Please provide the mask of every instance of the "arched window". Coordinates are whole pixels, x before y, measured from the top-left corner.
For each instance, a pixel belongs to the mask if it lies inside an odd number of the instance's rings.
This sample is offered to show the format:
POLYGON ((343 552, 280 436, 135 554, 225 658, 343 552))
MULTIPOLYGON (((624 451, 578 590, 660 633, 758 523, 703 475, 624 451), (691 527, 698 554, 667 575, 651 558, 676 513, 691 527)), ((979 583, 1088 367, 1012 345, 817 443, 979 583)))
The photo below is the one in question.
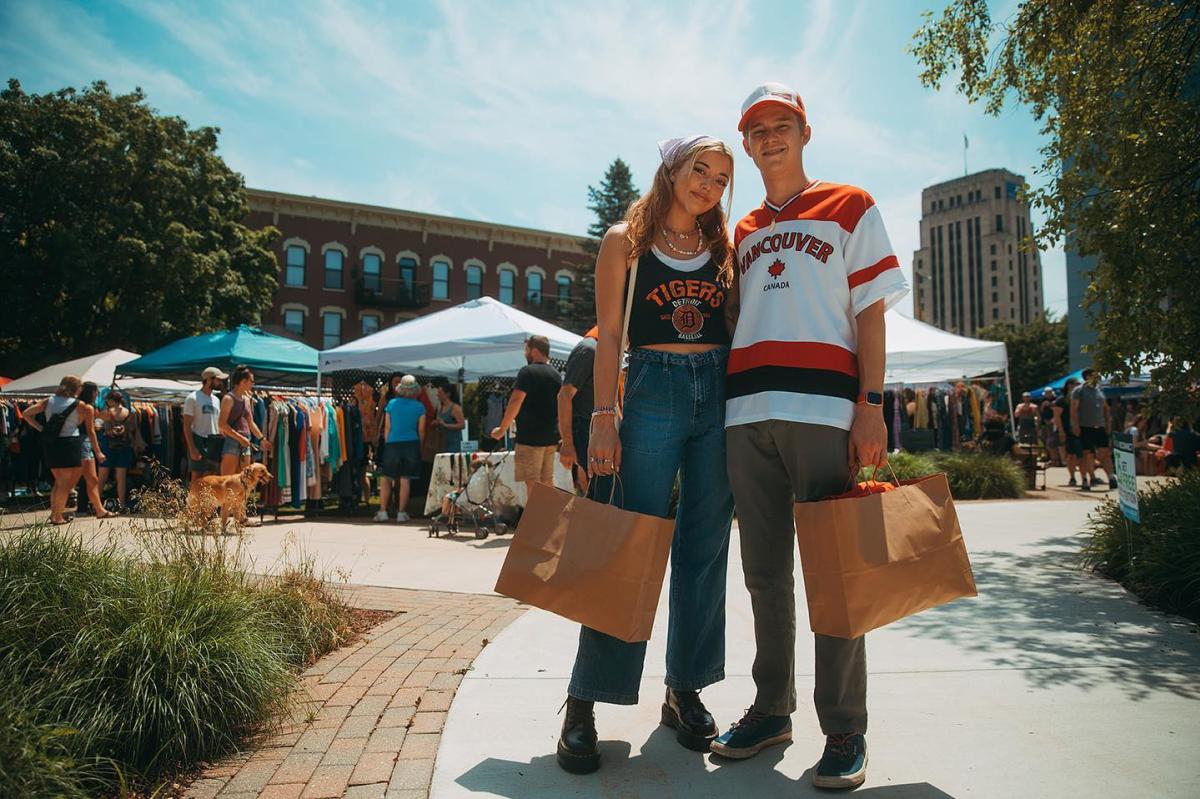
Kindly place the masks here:
POLYGON ((334 311, 326 311, 322 314, 323 336, 323 344, 322 349, 330 349, 339 346, 342 342, 342 327, 343 317, 342 313, 334 311))
POLYGON ((566 275, 560 275, 556 278, 557 290, 557 299, 560 301, 569 301, 571 298, 572 279, 566 275))
POLYGON ((415 259, 408 257, 402 257, 398 260, 399 270, 399 276, 401 283, 401 290, 405 297, 411 296, 415 282, 415 278, 417 263, 415 259))
POLYGON ((380 256, 374 253, 368 253, 363 256, 363 288, 368 291, 377 292, 381 291, 381 260, 380 256))
POLYGON ((515 301, 515 285, 516 273, 514 269, 502 268, 499 271, 499 300, 505 304, 513 305, 515 301))
POLYGON ((482 268, 475 265, 469 265, 465 268, 467 285, 466 298, 469 300, 478 299, 482 294, 482 268))
POLYGON ((376 314, 364 314, 361 318, 361 332, 363 336, 371 335, 380 329, 380 316, 376 314))
POLYGON ((286 253, 286 271, 285 282, 287 286, 303 287, 305 283, 306 249, 298 245, 288 245, 286 253))
POLYGON ((527 274, 527 293, 526 302, 529 307, 540 307, 542 300, 542 284, 543 278, 541 274, 537 272, 531 272, 527 274))
POLYGON ((339 250, 331 248, 325 251, 324 257, 325 261, 324 289, 339 289, 343 288, 342 279, 344 259, 344 254, 339 250))
POLYGON ((435 260, 432 265, 433 278, 432 287, 432 295, 433 299, 444 300, 449 299, 449 290, 448 288, 450 267, 448 262, 439 260, 435 260))
POLYGON ((302 337, 304 333, 305 311, 302 307, 285 307, 282 314, 283 316, 284 328, 289 332, 302 337))

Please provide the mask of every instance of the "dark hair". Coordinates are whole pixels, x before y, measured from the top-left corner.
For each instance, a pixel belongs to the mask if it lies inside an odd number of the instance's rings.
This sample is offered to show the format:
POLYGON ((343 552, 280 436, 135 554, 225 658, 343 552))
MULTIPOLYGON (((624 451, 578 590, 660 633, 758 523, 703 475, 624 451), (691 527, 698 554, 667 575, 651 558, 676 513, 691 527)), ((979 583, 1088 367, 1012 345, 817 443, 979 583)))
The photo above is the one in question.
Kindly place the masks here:
POLYGON ((239 364, 234 369, 231 375, 230 382, 230 388, 236 388, 239 384, 252 377, 252 370, 247 364, 239 364))
POLYGON ((452 403, 458 404, 460 402, 458 394, 457 387, 447 381, 443 381, 436 386, 444 391, 450 399, 452 403))
POLYGON ((1086 368, 1082 370, 1082 377, 1085 381, 1089 379, 1094 373, 1094 369, 1090 368, 1086 368))
POLYGON ((550 352, 550 344, 547 337, 539 335, 531 335, 526 341, 526 345, 532 349, 537 350, 549 358, 550 352))
POLYGON ((82 384, 78 397, 80 401, 89 405, 94 405, 98 392, 98 387, 95 382, 87 381, 82 384))
POLYGON ((388 377, 387 382, 388 391, 390 392, 392 390, 392 386, 395 381, 401 378, 403 378, 405 373, 397 371, 395 371, 388 377))
POLYGON ((120 405, 124 406, 125 402, 123 394, 118 389, 110 389, 108 393, 106 394, 104 402, 106 404, 113 401, 120 405))

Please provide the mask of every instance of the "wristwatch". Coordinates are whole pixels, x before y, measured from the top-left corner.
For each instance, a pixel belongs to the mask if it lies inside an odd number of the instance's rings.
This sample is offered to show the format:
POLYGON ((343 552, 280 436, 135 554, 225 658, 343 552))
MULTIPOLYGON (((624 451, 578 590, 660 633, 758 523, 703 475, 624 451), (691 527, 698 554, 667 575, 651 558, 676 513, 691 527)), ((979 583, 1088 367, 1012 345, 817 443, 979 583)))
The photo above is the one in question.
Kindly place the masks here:
POLYGON ((883 402, 883 396, 881 392, 860 392, 857 400, 857 404, 865 404, 882 407, 883 402))

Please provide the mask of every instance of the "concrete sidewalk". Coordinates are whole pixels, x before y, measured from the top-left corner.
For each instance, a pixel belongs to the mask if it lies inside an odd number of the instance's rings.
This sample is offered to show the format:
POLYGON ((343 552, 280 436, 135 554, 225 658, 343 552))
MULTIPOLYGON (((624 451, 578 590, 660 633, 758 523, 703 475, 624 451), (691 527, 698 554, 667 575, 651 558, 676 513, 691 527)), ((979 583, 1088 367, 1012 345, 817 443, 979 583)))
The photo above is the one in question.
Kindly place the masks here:
MULTIPOLYGON (((1044 501, 960 503, 959 511, 981 594, 873 632, 868 637, 871 725, 868 782, 858 793, 877 797, 1193 797, 1200 782, 1200 639, 1195 626, 1143 608, 1117 585, 1079 571, 1073 564, 1090 502, 1044 501)), ((823 743, 811 705, 812 638, 803 633, 798 644, 800 708, 793 718, 795 742, 747 761, 729 762, 683 750, 659 723, 666 628, 663 606, 647 658, 640 704, 635 707, 596 706, 604 765, 594 776, 570 776, 556 767, 554 753, 563 701, 576 646, 578 626, 538 610, 529 611, 482 653, 461 685, 446 723, 432 786, 432 797, 699 797, 816 795, 810 772, 823 743)), ((727 679, 703 693, 723 730, 751 703, 753 640, 748 596, 743 585, 735 531, 729 577, 727 679)), ((808 630, 801 592, 800 627, 808 630)))

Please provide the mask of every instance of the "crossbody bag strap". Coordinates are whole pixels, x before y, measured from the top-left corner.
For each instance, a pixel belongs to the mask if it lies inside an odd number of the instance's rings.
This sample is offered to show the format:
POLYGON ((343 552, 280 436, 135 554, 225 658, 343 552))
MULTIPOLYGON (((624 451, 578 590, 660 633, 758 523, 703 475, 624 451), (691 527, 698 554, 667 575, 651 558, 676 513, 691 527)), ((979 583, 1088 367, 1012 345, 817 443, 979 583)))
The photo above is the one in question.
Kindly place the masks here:
MULTIPOLYGON (((620 375, 623 357, 628 345, 628 333, 635 289, 639 259, 634 257, 629 263, 627 271, 627 282, 622 334, 616 354, 617 362, 617 380, 614 395, 613 408, 618 407, 620 395, 620 375)), ((618 426, 620 417, 617 417, 618 426)))

